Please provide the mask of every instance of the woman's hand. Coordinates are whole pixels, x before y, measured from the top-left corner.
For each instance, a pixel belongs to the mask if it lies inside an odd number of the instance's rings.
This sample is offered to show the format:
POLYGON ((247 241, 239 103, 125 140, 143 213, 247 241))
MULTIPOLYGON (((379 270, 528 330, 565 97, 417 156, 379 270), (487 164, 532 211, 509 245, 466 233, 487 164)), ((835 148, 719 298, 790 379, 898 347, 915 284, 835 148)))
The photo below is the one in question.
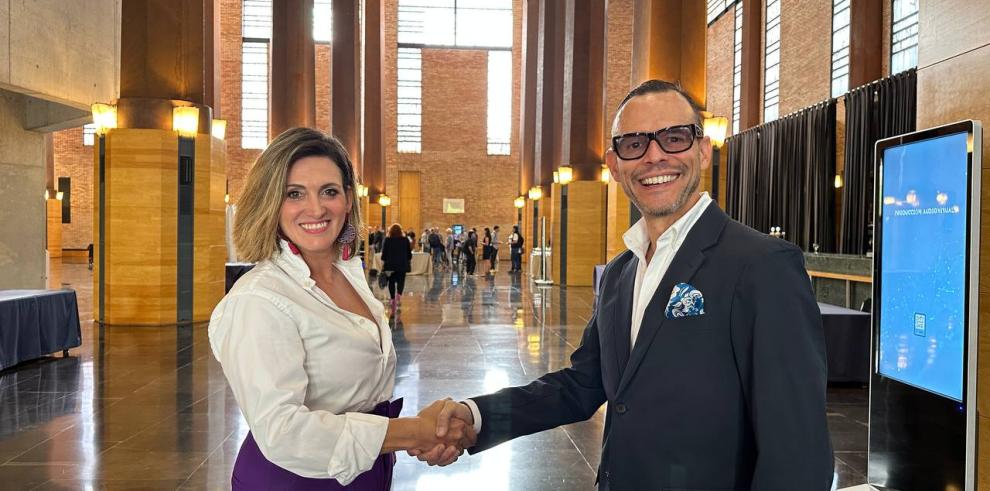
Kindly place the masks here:
POLYGON ((391 419, 381 453, 387 453, 405 449, 413 456, 428 454, 432 456, 441 455, 430 460, 432 465, 447 465, 454 462, 464 449, 474 445, 477 438, 472 423, 451 415, 451 408, 445 406, 460 404, 448 399, 437 401, 423 409, 416 417, 391 419), (438 437, 438 420, 449 420, 447 428, 443 435, 438 437))

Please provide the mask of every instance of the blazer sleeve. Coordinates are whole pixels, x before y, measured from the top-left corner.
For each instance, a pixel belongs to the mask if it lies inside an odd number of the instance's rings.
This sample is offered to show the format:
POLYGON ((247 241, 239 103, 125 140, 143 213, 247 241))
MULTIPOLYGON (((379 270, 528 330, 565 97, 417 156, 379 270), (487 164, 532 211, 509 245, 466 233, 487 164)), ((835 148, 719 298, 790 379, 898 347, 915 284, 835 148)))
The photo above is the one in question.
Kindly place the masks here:
POLYGON ((571 367, 547 374, 525 386, 506 388, 492 394, 472 398, 482 415, 482 426, 476 445, 469 449, 469 453, 474 454, 515 438, 590 418, 606 400, 600 368, 600 349, 596 308, 596 313, 591 319, 584 332, 581 344, 571 355, 571 367))
POLYGON ((793 490, 825 491, 830 489, 834 464, 826 417, 826 358, 821 317, 804 264, 802 252, 792 245, 785 244, 752 262, 744 271, 735 289, 731 317, 733 343, 757 448, 756 467, 750 489, 754 491, 793 490))

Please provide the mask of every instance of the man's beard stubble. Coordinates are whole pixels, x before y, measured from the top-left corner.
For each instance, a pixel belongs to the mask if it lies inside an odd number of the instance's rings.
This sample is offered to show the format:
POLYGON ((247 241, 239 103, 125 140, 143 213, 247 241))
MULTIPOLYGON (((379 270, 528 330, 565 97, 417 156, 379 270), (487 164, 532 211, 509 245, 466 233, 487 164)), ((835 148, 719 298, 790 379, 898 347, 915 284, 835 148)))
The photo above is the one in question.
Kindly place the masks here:
POLYGON ((642 215, 652 217, 664 217, 675 213, 681 209, 692 195, 697 191, 700 183, 700 173, 694 173, 689 183, 669 206, 660 208, 647 208, 638 200, 625 181, 620 181, 625 193, 629 198, 633 205, 637 207, 642 215))

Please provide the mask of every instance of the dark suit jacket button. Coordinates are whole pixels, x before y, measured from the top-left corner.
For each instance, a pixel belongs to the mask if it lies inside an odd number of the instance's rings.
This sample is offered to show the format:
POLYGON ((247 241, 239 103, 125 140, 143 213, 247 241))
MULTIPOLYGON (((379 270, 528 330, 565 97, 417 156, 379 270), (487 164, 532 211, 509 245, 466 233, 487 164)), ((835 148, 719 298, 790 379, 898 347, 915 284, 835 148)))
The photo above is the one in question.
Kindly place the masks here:
POLYGON ((624 414, 627 410, 627 406, 621 403, 617 403, 615 407, 616 411, 620 414, 624 414))

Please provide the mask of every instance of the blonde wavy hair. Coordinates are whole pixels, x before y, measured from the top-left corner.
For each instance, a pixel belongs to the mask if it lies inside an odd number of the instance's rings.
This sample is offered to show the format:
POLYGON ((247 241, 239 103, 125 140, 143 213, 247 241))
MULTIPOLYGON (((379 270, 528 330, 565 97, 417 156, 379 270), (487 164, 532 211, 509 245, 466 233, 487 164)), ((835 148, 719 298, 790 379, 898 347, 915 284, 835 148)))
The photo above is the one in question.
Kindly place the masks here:
MULTIPOLYGON (((347 220, 360 233, 363 229, 352 164, 345 149, 337 139, 318 130, 307 128, 292 128, 282 133, 271 142, 250 168, 233 226, 233 237, 238 256, 249 262, 257 262, 272 258, 279 250, 280 231, 279 226, 280 209, 285 199, 287 174, 293 164, 303 158, 313 156, 327 157, 337 165, 341 172, 345 195, 350 199, 351 209, 347 220)), ((340 254, 342 247, 348 246, 352 252, 357 252, 360 238, 359 234, 350 244, 336 244, 336 253, 340 254)))

